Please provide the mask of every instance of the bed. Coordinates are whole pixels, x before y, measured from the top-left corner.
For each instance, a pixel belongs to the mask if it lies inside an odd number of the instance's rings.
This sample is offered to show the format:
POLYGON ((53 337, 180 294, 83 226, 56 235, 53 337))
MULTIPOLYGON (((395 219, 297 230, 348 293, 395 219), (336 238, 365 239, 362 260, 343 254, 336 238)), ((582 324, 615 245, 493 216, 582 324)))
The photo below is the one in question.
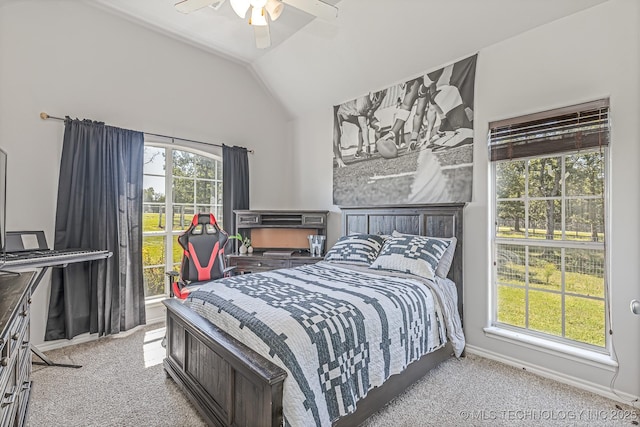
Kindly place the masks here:
POLYGON ((375 236, 386 236, 378 243, 417 241, 419 236, 430 236, 429 243, 455 238, 457 242, 446 279, 422 280, 414 274, 389 272, 386 263, 392 256, 372 258, 369 266, 353 262, 340 262, 334 249, 327 260, 318 264, 230 278, 204 286, 185 302, 167 299, 167 355, 164 361, 164 369, 177 383, 210 425, 280 426, 285 425, 357 425, 442 361, 462 353, 465 341, 460 342, 462 314, 462 215, 464 203, 399 207, 374 207, 342 208, 342 236, 366 237, 377 245, 375 236), (300 324, 296 330, 286 329, 277 312, 285 312, 300 324), (323 305, 339 315, 330 323, 324 312, 318 312, 323 305), (382 336, 378 342, 364 337, 367 328, 382 336), (312 346, 325 351, 306 352, 312 346), (268 335, 261 340, 254 339, 259 334, 268 335), (406 322, 398 327, 394 321, 406 322), (339 359, 343 365, 333 363, 339 359))

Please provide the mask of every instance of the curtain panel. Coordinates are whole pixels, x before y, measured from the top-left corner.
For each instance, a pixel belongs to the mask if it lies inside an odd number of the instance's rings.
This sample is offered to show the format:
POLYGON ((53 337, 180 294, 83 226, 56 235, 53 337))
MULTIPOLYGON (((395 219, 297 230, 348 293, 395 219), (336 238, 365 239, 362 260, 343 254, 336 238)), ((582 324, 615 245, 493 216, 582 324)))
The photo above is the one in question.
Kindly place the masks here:
POLYGON ((233 147, 222 145, 223 159, 223 229, 230 234, 235 234, 235 219, 234 210, 238 210, 249 209, 249 176, 248 153, 246 148, 234 146, 233 147))
POLYGON ((64 268, 53 269, 48 317, 45 340, 68 339, 86 332, 108 335, 130 329, 146 322, 142 266, 142 202, 144 135, 140 132, 116 128, 88 120, 72 120, 66 117, 60 171, 55 230, 55 249, 78 248, 111 251, 113 255, 107 259, 69 265, 64 268))

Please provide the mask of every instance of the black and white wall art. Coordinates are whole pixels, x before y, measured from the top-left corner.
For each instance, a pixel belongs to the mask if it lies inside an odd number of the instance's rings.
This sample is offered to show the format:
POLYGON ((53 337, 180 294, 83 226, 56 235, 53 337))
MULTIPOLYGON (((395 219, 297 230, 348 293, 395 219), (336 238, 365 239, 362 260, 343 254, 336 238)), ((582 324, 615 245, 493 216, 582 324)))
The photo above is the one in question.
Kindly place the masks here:
POLYGON ((446 202, 469 202, 472 196, 474 88, 477 54, 467 58, 385 88, 334 106, 333 151, 333 203, 342 206, 356 206, 390 204, 414 204, 446 202))

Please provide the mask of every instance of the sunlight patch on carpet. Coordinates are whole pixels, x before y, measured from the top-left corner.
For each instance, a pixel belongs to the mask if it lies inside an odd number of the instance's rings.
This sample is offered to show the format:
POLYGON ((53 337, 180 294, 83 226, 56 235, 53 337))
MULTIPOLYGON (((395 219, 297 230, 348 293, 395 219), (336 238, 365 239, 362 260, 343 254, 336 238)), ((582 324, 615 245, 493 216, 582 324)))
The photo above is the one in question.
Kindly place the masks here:
POLYGON ((155 329, 145 333, 143 343, 143 348, 145 368, 148 368, 162 363, 164 357, 166 352, 164 347, 162 347, 162 341, 165 335, 166 327, 155 329))

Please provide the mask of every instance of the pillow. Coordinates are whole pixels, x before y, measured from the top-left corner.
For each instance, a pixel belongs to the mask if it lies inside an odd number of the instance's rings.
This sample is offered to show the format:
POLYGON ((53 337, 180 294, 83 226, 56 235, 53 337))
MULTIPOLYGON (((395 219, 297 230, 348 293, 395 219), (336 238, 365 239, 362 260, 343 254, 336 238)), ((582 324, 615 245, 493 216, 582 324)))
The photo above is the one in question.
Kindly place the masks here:
MULTIPOLYGON (((435 272, 437 276, 442 278, 446 278, 450 270, 454 256, 457 243, 457 237, 441 238, 429 237, 433 239, 437 239, 449 242, 449 245, 446 250, 439 262, 435 272)), ((404 234, 394 230, 392 233, 392 237, 407 236, 409 234, 404 234)))
POLYGON ((409 235, 400 235, 386 240, 379 255, 369 268, 375 269, 397 271, 417 275, 430 279, 434 278, 438 264, 450 243, 440 239, 425 236, 409 235))
POLYGON ((341 237, 326 254, 324 261, 364 264, 368 266, 375 260, 379 253, 385 240, 383 236, 366 234, 356 234, 341 237))

